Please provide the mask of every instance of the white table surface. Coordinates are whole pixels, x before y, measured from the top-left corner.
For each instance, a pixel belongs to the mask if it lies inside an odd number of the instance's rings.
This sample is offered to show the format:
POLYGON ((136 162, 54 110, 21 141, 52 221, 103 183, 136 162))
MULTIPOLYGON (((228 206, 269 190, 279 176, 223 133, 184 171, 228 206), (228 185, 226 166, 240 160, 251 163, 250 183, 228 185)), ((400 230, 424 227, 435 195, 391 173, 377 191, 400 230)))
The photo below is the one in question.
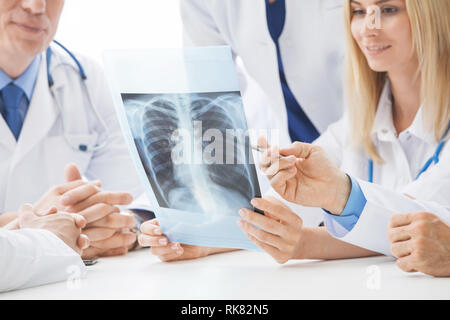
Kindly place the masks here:
POLYGON ((293 261, 281 266, 266 254, 257 252, 237 251, 184 262, 168 263, 160 262, 145 249, 130 253, 126 256, 100 259, 97 264, 88 268, 87 276, 76 285, 69 281, 0 294, 0 300, 9 299, 187 299, 223 299, 227 300, 260 299, 403 299, 450 299, 450 278, 435 278, 421 274, 407 274, 398 269, 393 258, 380 257, 330 261, 293 261))

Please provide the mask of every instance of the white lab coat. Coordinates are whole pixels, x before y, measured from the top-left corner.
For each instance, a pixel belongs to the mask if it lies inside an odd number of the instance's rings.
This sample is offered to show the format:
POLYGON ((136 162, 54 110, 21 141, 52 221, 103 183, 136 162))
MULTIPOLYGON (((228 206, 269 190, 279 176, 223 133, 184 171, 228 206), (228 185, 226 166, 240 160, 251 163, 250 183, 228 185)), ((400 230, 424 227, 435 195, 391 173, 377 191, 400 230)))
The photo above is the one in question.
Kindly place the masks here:
MULTIPOLYGON (((277 133, 271 135, 273 144, 284 146, 290 144, 287 121, 287 114, 279 77, 276 48, 268 30, 264 0, 183 0, 180 4, 184 30, 184 45, 192 46, 229 45, 238 61, 242 94, 249 128, 256 130, 262 130, 261 134, 269 136, 272 130, 278 130, 279 139, 275 138, 277 133)), ((282 58, 288 84, 300 105, 319 131, 324 132, 330 124, 340 119, 342 115, 342 68, 345 44, 344 40, 342 0, 286 0, 287 15, 284 29, 279 41, 282 58)))
POLYGON ((0 229, 0 292, 13 290, 67 280, 75 280, 84 276, 86 272, 84 264, 79 255, 68 246, 50 231, 37 229, 24 229, 11 231, 0 229))
MULTIPOLYGON (((439 163, 430 167, 418 180, 414 180, 426 162, 435 152, 438 145, 434 138, 433 133, 426 131, 422 122, 422 110, 419 111, 412 125, 397 137, 392 118, 392 106, 390 85, 388 81, 382 93, 375 120, 372 136, 375 144, 381 156, 385 161, 384 165, 374 165, 374 183, 368 183, 368 158, 363 150, 353 147, 351 140, 347 118, 344 118, 331 126, 315 143, 321 146, 336 164, 345 172, 358 180, 367 202, 359 219, 353 229, 349 232, 328 215, 324 216, 325 224, 330 234, 342 240, 370 250, 390 255, 390 244, 387 237, 388 222, 391 216, 400 213, 408 213, 422 211, 427 211, 435 214, 450 224, 450 143, 446 144, 441 154, 439 163)), ((290 207, 302 217, 311 220, 322 218, 323 210, 301 207, 289 203, 290 207)))
POLYGON ((64 183, 64 166, 69 163, 75 163, 87 179, 101 179, 103 189, 115 191, 127 191, 137 195, 143 192, 118 123, 110 93, 101 69, 92 61, 77 56, 86 71, 87 78, 86 83, 93 101, 100 115, 104 120, 110 131, 109 144, 102 150, 84 152, 72 149, 63 137, 63 121, 69 140, 81 143, 97 142, 101 144, 106 138, 105 131, 94 114, 75 64, 71 58, 55 46, 50 68, 55 83, 55 91, 64 112, 60 112, 48 86, 45 55, 42 53, 42 61, 35 88, 19 139, 17 143, 3 118, 0 118, 0 187, 0 212, 16 211, 23 203, 33 203, 53 186, 64 183))

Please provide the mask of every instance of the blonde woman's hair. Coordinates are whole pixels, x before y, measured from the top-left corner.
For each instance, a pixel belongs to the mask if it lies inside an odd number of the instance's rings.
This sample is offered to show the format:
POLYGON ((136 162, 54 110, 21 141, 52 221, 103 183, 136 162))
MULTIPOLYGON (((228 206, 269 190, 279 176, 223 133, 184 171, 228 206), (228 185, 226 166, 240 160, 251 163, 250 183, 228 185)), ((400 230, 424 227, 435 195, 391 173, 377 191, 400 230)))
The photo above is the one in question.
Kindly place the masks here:
MULTIPOLYGON (((410 22, 414 49, 419 62, 418 74, 421 84, 421 97, 423 109, 423 117, 425 129, 433 133, 437 141, 441 140, 446 133, 450 120, 450 0, 405 0, 410 22)), ((344 0, 347 48, 346 67, 346 102, 349 109, 350 126, 352 131, 351 136, 356 145, 364 148, 369 157, 379 164, 384 162, 376 149, 371 138, 371 133, 379 100, 387 77, 387 73, 375 72, 370 68, 364 55, 352 35, 351 28, 352 12, 350 0, 344 0)))

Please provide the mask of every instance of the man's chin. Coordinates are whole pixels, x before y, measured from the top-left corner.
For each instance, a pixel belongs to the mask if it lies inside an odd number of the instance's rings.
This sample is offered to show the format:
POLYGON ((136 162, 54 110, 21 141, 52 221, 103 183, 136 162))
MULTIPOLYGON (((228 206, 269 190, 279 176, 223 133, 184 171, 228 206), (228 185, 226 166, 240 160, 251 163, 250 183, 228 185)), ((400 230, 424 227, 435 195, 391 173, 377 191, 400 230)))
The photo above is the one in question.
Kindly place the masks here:
POLYGON ((33 57, 38 55, 48 47, 48 43, 41 40, 33 39, 25 39, 21 38, 23 39, 16 39, 14 47, 15 47, 16 55, 33 57))

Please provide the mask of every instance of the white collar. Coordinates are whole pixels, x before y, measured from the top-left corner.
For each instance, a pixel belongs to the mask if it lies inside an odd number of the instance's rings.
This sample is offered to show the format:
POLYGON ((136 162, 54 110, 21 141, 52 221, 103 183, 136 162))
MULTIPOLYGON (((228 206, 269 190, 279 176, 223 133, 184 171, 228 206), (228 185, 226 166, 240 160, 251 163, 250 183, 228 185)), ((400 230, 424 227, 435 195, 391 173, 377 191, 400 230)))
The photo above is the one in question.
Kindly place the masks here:
MULTIPOLYGON (((390 81, 387 79, 381 95, 380 100, 378 105, 371 135, 373 139, 377 139, 381 141, 395 141, 397 138, 396 130, 393 122, 392 107, 392 94, 390 81)), ((426 130, 423 123, 423 108, 421 107, 418 111, 411 126, 404 131, 405 132, 415 136, 428 144, 435 145, 437 142, 434 137, 434 133, 426 130)))

